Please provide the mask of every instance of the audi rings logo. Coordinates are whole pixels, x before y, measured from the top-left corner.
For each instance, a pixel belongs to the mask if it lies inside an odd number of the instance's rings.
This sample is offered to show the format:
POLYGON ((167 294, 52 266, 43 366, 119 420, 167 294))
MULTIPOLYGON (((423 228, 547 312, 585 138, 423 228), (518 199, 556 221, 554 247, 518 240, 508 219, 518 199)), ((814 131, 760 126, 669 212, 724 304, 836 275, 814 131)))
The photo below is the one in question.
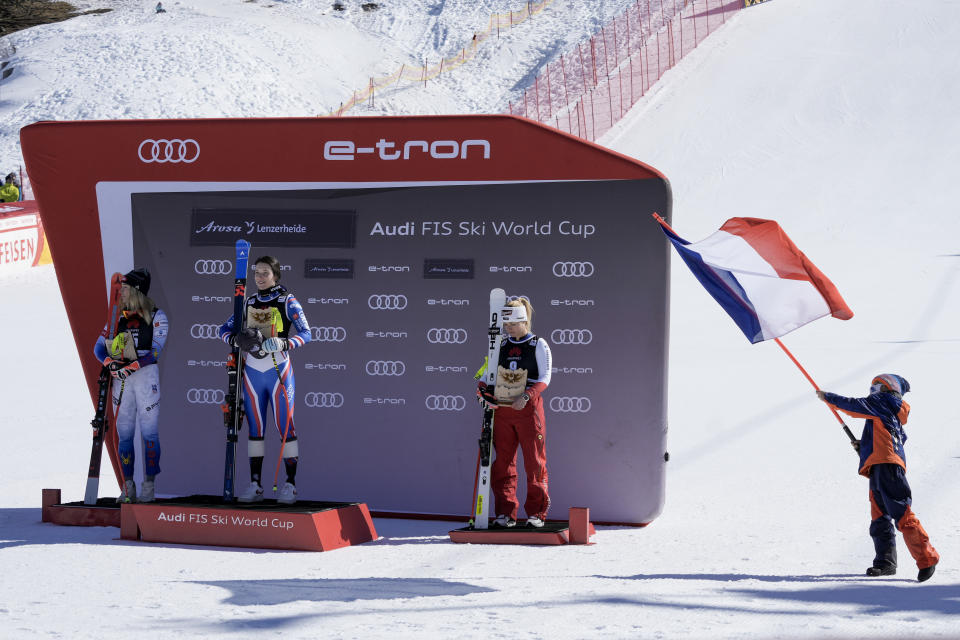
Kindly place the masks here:
POLYGON ((552 270, 555 277, 590 277, 594 274, 595 270, 593 263, 588 261, 558 261, 553 264, 552 270))
POLYGON ((373 376, 402 376, 405 372, 405 364, 401 361, 379 361, 371 360, 366 363, 365 369, 367 374, 373 376))
POLYGON ((225 400, 225 392, 221 389, 206 389, 190 388, 187 392, 187 401, 191 404, 222 404, 225 400))
POLYGON ((143 163, 192 163, 198 159, 200 151, 198 141, 191 139, 146 139, 141 142, 138 148, 138 156, 143 163))
POLYGON ((591 402, 589 398, 583 397, 561 397, 551 397, 549 405, 551 411, 559 413, 585 413, 591 410, 591 402))
POLYGON ((343 342, 346 338, 346 329, 343 327, 311 327, 311 337, 313 341, 324 342, 343 342))
POLYGON ((462 344, 466 342, 467 338, 467 331, 462 328, 431 328, 427 334, 427 339, 430 344, 462 344))
POLYGON ((401 310, 406 308, 408 303, 407 296, 400 294, 374 294, 368 297, 368 308, 376 310, 401 310))
POLYGON ((344 402, 344 398, 342 394, 338 393, 320 392, 310 392, 304 395, 304 403, 307 407, 316 408, 337 408, 343 406, 344 402))
POLYGON ((228 260, 200 259, 195 262, 194 269, 196 274, 205 275, 225 275, 230 273, 232 268, 232 263, 228 260))
POLYGON ((466 406, 466 400, 463 396, 457 395, 430 395, 425 397, 425 405, 428 410, 435 411, 462 411, 466 406))
POLYGON ((551 334, 551 339, 554 344, 561 345, 583 345, 592 343, 592 331, 585 329, 556 329, 551 334))
POLYGON ((219 339, 219 326, 215 324, 194 324, 191 326, 190 333, 191 337, 198 339, 219 339))

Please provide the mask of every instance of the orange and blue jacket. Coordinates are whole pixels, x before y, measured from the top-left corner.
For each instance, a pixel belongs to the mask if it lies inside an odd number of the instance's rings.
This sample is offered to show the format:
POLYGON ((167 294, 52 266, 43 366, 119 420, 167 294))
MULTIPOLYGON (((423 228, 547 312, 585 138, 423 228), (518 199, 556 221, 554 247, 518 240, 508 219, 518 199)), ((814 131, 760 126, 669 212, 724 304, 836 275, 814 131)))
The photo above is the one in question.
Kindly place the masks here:
POLYGON ((904 446, 907 436, 903 428, 907 421, 910 408, 899 393, 885 391, 872 394, 864 398, 850 398, 827 392, 824 398, 827 403, 853 417, 866 419, 861 436, 859 453, 860 459, 859 474, 869 477, 871 467, 875 464, 896 464, 906 469, 904 446))

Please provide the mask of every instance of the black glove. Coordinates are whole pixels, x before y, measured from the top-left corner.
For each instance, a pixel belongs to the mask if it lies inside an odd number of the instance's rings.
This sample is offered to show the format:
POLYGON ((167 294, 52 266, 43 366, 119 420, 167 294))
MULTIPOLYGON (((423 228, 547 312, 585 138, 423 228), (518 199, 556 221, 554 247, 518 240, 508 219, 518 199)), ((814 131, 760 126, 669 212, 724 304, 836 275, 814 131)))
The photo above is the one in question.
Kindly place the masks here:
POLYGON ((235 336, 236 345, 243 351, 256 354, 262 350, 263 336, 260 329, 247 327, 235 336))

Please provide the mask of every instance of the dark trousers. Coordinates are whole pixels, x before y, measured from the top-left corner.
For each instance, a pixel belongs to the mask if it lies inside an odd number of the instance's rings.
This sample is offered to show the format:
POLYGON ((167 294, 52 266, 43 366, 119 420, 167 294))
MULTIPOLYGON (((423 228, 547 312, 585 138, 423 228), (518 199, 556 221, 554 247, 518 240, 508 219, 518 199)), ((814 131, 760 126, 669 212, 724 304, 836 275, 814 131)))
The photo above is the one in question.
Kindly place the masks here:
POLYGON ((869 531, 874 543, 875 555, 873 566, 881 568, 896 568, 897 564, 896 541, 895 530, 900 530, 907 546, 918 567, 922 569, 936 564, 939 560, 939 555, 929 542, 929 537, 911 509, 912 501, 911 490, 903 468, 895 464, 876 464, 871 467, 869 480, 870 484, 871 522, 869 531))

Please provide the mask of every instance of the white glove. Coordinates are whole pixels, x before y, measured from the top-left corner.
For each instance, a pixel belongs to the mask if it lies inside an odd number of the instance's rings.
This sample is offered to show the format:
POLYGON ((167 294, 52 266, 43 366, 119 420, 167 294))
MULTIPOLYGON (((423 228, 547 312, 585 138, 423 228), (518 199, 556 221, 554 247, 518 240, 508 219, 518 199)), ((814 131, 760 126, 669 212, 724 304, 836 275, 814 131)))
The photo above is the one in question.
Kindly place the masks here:
POLYGON ((287 350, 287 342, 284 338, 276 337, 271 337, 263 340, 262 347, 263 351, 270 353, 287 350))

